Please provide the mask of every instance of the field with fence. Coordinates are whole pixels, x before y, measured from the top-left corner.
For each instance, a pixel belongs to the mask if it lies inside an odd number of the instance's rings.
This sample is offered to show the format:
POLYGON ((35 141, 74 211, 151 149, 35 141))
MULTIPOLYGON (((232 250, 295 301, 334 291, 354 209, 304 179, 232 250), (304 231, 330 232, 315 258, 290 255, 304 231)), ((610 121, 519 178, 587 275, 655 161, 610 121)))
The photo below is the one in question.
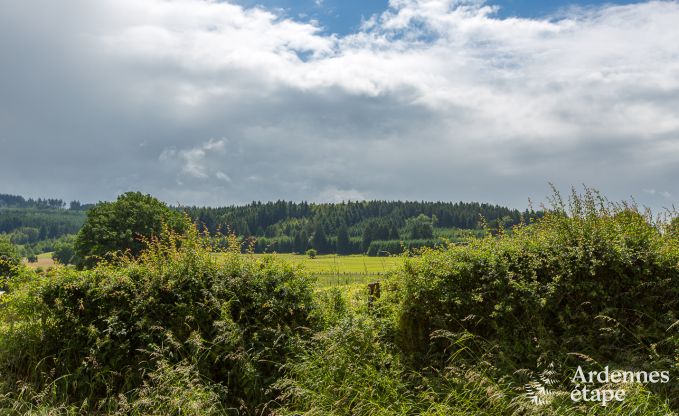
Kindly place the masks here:
MULTIPOLYGON (((387 273, 397 268, 402 261, 402 257, 371 257, 363 255, 350 255, 342 256, 333 254, 323 255, 318 255, 313 259, 306 255, 292 254, 273 254, 277 257, 296 264, 300 264, 317 278, 317 286, 322 287, 342 286, 360 283, 368 283, 381 277, 387 273)), ((256 257, 263 257, 271 254, 251 254, 256 257)))

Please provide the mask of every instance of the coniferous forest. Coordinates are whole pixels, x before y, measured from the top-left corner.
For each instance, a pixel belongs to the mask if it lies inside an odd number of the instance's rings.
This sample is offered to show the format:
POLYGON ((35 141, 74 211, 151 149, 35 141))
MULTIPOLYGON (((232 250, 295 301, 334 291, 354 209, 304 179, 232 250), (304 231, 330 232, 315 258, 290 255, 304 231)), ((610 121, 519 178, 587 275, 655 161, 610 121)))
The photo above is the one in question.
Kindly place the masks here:
MULTIPOLYGON (((216 207, 174 207, 178 211, 185 212, 198 227, 212 235, 232 233, 253 242, 256 253, 304 253, 311 248, 322 254, 367 254, 371 256, 397 254, 406 248, 432 247, 446 240, 459 241, 487 226, 496 227, 500 224, 509 227, 529 218, 539 216, 539 212, 520 211, 484 203, 369 201, 318 204, 303 202, 276 201, 272 202, 255 202, 242 206, 216 207)), ((84 224, 87 211, 96 205, 72 201, 67 204, 59 199, 26 199, 21 196, 0 194, 0 232, 23 249, 26 256, 54 251, 60 243, 71 240, 84 224)))

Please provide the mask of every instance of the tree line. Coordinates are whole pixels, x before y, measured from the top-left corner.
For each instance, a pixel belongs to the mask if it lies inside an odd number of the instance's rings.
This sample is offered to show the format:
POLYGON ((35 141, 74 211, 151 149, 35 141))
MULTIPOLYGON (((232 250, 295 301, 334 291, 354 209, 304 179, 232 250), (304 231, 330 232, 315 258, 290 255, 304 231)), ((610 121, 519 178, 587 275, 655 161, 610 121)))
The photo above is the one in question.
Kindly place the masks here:
POLYGON ((479 229, 483 219, 492 228, 501 224, 508 226, 520 223, 522 218, 535 217, 541 214, 531 211, 521 212, 515 209, 485 203, 447 202, 389 201, 375 200, 337 203, 317 203, 283 201, 267 202, 253 202, 247 205, 214 208, 208 207, 184 207, 183 209, 199 227, 203 227, 210 234, 233 232, 237 235, 252 239, 255 252, 303 253, 310 248, 322 253, 352 254, 389 252, 393 254, 395 247, 413 247, 401 242, 417 241, 416 246, 433 246, 442 242, 435 234, 435 229, 479 229))
POLYGON ((84 211, 95 205, 93 204, 84 204, 76 200, 72 201, 68 204, 64 201, 62 199, 54 198, 39 198, 35 199, 31 198, 27 199, 20 195, 4 194, 0 193, 0 208, 24 208, 47 209, 66 209, 68 205, 68 209, 74 211, 84 211))
MULTIPOLYGON (((492 228, 502 224, 509 226, 519 223, 523 217, 536 217, 539 213, 517 210, 492 204, 459 202, 389 201, 374 200, 336 203, 317 203, 284 201, 256 202, 241 206, 213 207, 166 207, 171 211, 185 214, 197 225, 213 237, 216 245, 222 244, 219 236, 232 233, 249 242, 255 252, 303 253, 312 248, 320 253, 385 255, 398 253, 404 249, 438 245, 446 238, 456 240, 458 236, 449 232, 456 229, 480 229, 482 220, 492 228)), ((87 216, 95 215, 111 203, 104 202, 94 205, 72 201, 68 207, 61 199, 27 199, 20 196, 0 194, 0 232, 24 250, 24 254, 55 250, 57 240, 72 241, 72 235, 80 233, 87 216)), ((133 239, 146 224, 158 222, 145 217, 137 220, 128 214, 119 219, 121 227, 129 229, 111 231, 133 239)), ((134 203, 124 198, 125 204, 141 203, 142 195, 135 195, 134 203)), ((159 207, 146 200, 142 205, 154 205, 156 211, 159 207)))

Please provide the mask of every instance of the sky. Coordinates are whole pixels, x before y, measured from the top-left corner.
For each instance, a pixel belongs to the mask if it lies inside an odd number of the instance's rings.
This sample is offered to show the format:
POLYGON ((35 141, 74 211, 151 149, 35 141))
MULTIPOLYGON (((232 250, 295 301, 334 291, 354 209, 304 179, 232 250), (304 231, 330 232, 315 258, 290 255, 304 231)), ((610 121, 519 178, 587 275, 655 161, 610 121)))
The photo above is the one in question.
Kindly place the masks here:
POLYGON ((372 1, 308 0, 215 1, 197 0, 33 0, 0 2, 0 192, 87 202, 111 200, 124 191, 140 190, 173 204, 212 206, 282 199, 332 202, 367 199, 483 201, 521 208, 546 200, 552 183, 564 192, 584 184, 596 188, 613 201, 634 198, 638 203, 659 210, 679 202, 679 1, 622 2, 409 0, 372 1))
MULTIPOLYGON (((275 11, 280 15, 306 22, 317 21, 322 33, 329 34, 348 35, 359 31, 363 22, 370 19, 374 14, 380 14, 389 8, 389 0, 238 0, 233 3, 247 7, 254 7, 259 6, 275 11)), ((502 18, 516 17, 531 18, 553 18, 565 13, 576 7, 600 7, 604 5, 621 5, 635 3, 635 1, 622 1, 560 0, 502 0, 486 3, 497 8, 496 16, 502 18)))

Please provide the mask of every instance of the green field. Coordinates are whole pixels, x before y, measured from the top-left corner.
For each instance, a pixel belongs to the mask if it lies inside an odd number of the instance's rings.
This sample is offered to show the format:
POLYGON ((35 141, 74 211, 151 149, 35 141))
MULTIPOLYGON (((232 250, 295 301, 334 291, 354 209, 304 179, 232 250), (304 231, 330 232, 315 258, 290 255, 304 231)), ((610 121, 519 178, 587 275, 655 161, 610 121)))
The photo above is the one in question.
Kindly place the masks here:
MULTIPOLYGON (((312 259, 305 255, 291 254, 274 254, 275 256, 300 265, 317 277, 319 287, 338 286, 359 283, 367 283, 376 279, 388 272, 397 268, 402 262, 401 257, 371 257, 363 255, 352 255, 342 256, 333 254, 325 255, 319 255, 312 259)), ((251 254, 256 257, 267 256, 272 254, 251 254)))
POLYGON ((25 258, 21 261, 25 264, 30 268, 34 269, 39 267, 44 268, 55 266, 55 262, 52 258, 53 252, 49 252, 47 253, 42 253, 37 255, 38 261, 34 263, 29 263, 25 258))
MULTIPOLYGON (((402 261, 400 257, 373 257, 362 255, 353 255, 341 256, 333 254, 318 255, 314 260, 305 255, 291 254, 273 254, 285 260, 301 265, 319 279, 316 284, 320 287, 339 286, 360 283, 367 283, 376 279, 399 266, 402 261)), ((52 258, 52 252, 38 255, 38 263, 28 263, 24 258, 24 263, 33 268, 55 266, 52 258)), ((272 254, 250 254, 256 257, 270 256, 272 254)))

